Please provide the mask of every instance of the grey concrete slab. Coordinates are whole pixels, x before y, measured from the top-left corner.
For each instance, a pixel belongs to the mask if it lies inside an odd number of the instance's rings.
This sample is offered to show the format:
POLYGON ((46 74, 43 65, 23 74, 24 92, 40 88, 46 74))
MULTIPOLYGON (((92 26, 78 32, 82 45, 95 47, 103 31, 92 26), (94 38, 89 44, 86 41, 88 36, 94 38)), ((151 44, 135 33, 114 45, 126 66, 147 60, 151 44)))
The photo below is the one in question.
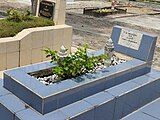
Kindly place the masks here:
POLYGON ((138 111, 139 112, 135 112, 121 119, 122 120, 159 120, 153 117, 138 111))
POLYGON ((156 100, 151 103, 147 105, 141 109, 139 110, 142 111, 144 113, 154 117, 158 119, 160 119, 160 109, 159 111, 160 105, 160 99, 158 99, 156 100))
MULTIPOLYGON (((83 120, 87 119, 88 120, 93 120, 94 118, 94 112, 93 108, 95 108, 90 104, 85 101, 81 100, 83 101, 79 101, 64 107, 60 109, 59 110, 66 115, 71 119, 71 118, 75 119, 73 118, 80 117, 82 119, 83 117, 83 120)), ((76 120, 81 120, 79 119, 78 119, 76 120)))

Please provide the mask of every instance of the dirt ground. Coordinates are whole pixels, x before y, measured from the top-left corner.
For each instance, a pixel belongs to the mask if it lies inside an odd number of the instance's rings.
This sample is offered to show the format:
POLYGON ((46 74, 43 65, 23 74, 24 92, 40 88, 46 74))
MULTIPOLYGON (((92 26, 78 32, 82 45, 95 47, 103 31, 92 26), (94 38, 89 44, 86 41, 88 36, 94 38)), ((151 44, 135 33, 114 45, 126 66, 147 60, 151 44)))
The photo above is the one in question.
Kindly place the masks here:
POLYGON ((140 6, 133 4, 131 4, 124 8, 127 8, 127 14, 123 14, 111 15, 101 18, 98 18, 86 15, 83 15, 83 8, 86 7, 105 7, 110 6, 110 3, 102 1, 103 2, 97 1, 77 1, 77 3, 67 5, 66 16, 66 24, 73 26, 73 37, 72 46, 80 46, 84 43, 88 43, 90 45, 91 49, 95 50, 100 49, 105 46, 105 41, 109 38, 111 34, 112 28, 114 25, 118 25, 135 29, 142 31, 147 32, 158 35, 158 39, 154 56, 153 68, 160 69, 160 18, 160 7, 158 10, 155 3, 154 8, 145 6, 140 6))

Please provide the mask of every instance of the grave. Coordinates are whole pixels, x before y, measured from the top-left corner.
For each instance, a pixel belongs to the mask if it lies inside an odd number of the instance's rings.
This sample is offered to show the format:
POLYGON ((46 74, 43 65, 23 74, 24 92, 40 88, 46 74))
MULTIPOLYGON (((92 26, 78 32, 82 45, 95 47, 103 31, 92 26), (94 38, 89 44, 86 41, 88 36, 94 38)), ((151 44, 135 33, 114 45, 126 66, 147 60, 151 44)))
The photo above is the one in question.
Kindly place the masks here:
POLYGON ((121 14, 125 14, 127 11, 127 9, 119 8, 120 7, 115 7, 113 11, 112 8, 113 7, 105 7, 101 8, 84 8, 83 10, 83 14, 92 16, 97 17, 103 17, 108 15, 121 14))
MULTIPOLYGON (((57 64, 51 64, 50 61, 35 64, 17 68, 5 71, 3 80, 1 80, 0 93, 0 111, 1 119, 8 120, 51 120, 49 119, 59 120, 117 120, 122 118, 141 107, 159 97, 160 97, 160 91, 159 87, 160 83, 160 71, 152 69, 151 66, 152 61, 157 38, 157 36, 131 29, 118 26, 114 26, 111 37, 113 41, 115 47, 115 51, 133 57, 133 59, 121 64, 114 66, 109 67, 99 70, 94 73, 88 73, 84 75, 47 86, 46 86, 35 79, 28 74, 29 73, 46 69, 54 67, 57 64)), ((104 49, 93 52, 97 55, 104 53, 104 49)))
POLYGON ((67 49, 70 51, 71 47, 72 33, 72 26, 66 25, 65 22, 65 17, 66 1, 64 0, 54 0, 56 1, 50 0, 40 0, 37 9, 37 15, 38 17, 38 13, 41 17, 47 17, 50 19, 54 20, 55 25, 53 26, 40 27, 24 29, 16 35, 12 37, 10 37, 0 38, 0 57, 1 55, 0 64, 0 71, 13 68, 32 64, 37 63, 48 60, 45 56, 41 50, 46 48, 50 48, 53 50, 59 50, 60 47, 64 44, 65 44, 67 49))

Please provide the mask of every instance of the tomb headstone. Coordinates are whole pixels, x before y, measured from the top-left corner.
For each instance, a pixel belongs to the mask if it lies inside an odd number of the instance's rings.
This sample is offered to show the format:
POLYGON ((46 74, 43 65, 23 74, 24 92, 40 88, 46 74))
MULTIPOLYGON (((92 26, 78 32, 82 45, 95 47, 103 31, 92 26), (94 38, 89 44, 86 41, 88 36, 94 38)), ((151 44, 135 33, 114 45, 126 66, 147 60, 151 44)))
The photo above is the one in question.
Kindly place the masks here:
POLYGON ((151 62, 153 59, 154 51, 157 38, 157 36, 155 35, 150 34, 136 30, 131 29, 118 26, 114 26, 113 28, 111 37, 113 41, 115 47, 115 51, 125 54, 130 56, 147 62, 151 62))
POLYGON ((56 25, 66 24, 65 23, 65 15, 66 5, 66 1, 64 0, 38 0, 37 5, 37 7, 36 16, 40 16, 48 18, 53 20, 56 25))
POLYGON ((55 3, 54 2, 46 1, 41 1, 39 7, 39 16, 45 17, 51 19, 53 19, 53 15, 55 3))

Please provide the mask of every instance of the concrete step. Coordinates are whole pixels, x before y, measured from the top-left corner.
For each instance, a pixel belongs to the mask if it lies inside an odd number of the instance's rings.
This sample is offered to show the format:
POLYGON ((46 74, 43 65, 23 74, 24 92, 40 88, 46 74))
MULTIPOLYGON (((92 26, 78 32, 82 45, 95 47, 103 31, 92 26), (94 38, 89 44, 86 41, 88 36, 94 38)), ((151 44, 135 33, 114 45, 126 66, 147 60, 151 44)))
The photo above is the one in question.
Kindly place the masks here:
POLYGON ((123 118, 120 120, 136 120, 134 119, 141 120, 160 120, 160 110, 159 112, 160 104, 160 98, 159 98, 155 100, 150 103, 149 103, 141 108, 137 110, 123 118))
POLYGON ((117 120, 125 116, 141 107, 150 102, 160 97, 160 91, 159 87, 160 83, 160 72, 152 69, 150 73, 147 74, 136 78, 129 81, 113 87, 105 91, 113 95, 116 99, 114 113, 114 120, 117 120))
MULTIPOLYGON (((117 120, 125 116, 141 107, 146 104, 154 100, 159 97, 160 97, 160 91, 159 87, 160 83, 160 72, 152 69, 150 73, 141 76, 133 79, 100 92, 88 97, 84 98, 81 100, 68 105, 63 107, 44 115, 41 114, 30 107, 27 108, 25 104, 21 100, 11 93, 9 92, 0 96, 0 110, 4 111, 0 113, 4 120, 52 120, 50 119, 59 120, 107 120, 117 120)), ((1 85, 0 91, 4 89, 1 85)))

